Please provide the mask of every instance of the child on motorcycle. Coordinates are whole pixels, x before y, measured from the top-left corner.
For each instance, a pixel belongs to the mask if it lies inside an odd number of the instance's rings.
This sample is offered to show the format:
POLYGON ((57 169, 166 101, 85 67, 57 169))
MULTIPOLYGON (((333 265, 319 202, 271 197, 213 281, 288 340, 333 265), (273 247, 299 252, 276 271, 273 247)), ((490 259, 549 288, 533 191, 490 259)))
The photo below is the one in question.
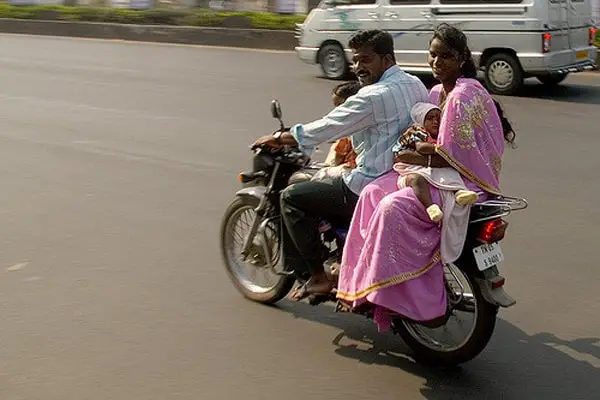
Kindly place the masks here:
MULTIPOLYGON (((423 155, 432 155, 436 154, 435 148, 439 131, 441 116, 441 108, 429 103, 417 103, 411 110, 413 125, 403 133, 393 150, 396 153, 408 149, 414 150, 423 155)), ((430 189, 431 169, 424 171, 422 167, 408 167, 402 163, 394 164, 394 169, 401 174, 398 180, 398 188, 411 187, 419 201, 425 206, 429 218, 435 222, 440 221, 444 215, 439 205, 433 202, 430 189)), ((461 205, 473 204, 478 198, 478 194, 468 190, 458 190, 455 194, 456 204, 461 205)))
MULTIPOLYGON (((341 138, 332 144, 328 155, 324 163, 329 167, 323 168, 313 176, 312 180, 320 180, 327 177, 333 177, 338 176, 356 167, 356 154, 353 149, 352 143, 350 138, 341 138)), ((335 107, 342 105, 348 98, 354 95, 359 91, 361 87, 358 81, 351 81, 337 85, 332 92, 332 102, 335 107)))

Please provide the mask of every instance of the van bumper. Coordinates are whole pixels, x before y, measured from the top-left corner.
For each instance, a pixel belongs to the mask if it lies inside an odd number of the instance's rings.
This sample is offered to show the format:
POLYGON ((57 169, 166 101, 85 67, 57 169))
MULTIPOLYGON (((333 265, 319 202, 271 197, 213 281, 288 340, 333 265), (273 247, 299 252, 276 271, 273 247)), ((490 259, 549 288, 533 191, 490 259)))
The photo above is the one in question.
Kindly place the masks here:
POLYGON ((535 53, 518 54, 523 70, 526 74, 535 76, 574 73, 593 70, 597 68, 597 48, 592 46, 578 49, 571 49, 564 51, 548 53, 549 54, 535 53))
POLYGON ((295 49, 295 50, 299 59, 304 62, 308 64, 314 65, 318 63, 317 58, 318 48, 298 46, 295 49))

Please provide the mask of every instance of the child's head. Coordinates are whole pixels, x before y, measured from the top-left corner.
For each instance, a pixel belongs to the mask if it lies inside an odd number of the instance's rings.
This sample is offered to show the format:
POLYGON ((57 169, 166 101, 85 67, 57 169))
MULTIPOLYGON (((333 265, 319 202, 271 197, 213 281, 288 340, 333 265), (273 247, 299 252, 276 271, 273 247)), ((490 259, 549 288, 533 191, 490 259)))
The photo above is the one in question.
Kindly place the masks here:
POLYGON ((415 124, 419 125, 425 129, 433 139, 437 139, 441 117, 441 112, 440 108, 433 104, 429 103, 418 103, 411 109, 411 116, 415 124))
POLYGON ((358 81, 349 81, 351 82, 346 82, 338 85, 333 89, 332 94, 332 100, 335 107, 337 107, 345 102, 348 97, 355 95, 359 91, 361 87, 358 81))

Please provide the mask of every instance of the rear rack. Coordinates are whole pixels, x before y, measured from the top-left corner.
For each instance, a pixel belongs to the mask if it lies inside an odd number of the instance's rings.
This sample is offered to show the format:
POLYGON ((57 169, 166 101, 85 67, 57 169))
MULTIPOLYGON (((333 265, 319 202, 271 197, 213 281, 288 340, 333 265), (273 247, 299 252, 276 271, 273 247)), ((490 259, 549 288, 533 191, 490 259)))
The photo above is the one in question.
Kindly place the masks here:
POLYGON ((528 208, 528 203, 525 199, 521 198, 506 196, 497 196, 486 201, 479 203, 475 203, 472 207, 478 207, 482 210, 488 209, 490 211, 497 210, 489 215, 476 219, 470 221, 471 224, 490 220, 504 217, 509 215, 514 211, 522 210, 528 208))

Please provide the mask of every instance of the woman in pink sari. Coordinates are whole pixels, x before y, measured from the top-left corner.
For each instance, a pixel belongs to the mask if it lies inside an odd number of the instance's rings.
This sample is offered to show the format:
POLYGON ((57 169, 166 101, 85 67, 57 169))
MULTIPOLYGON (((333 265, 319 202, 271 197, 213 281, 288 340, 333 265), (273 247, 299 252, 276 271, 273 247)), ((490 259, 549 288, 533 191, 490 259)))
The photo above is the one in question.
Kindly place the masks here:
MULTIPOLYGON (((443 279, 443 268, 440 253, 441 227, 429 218, 423 205, 417 199, 411 188, 397 189, 397 173, 393 170, 364 188, 355 211, 344 250, 337 293, 337 298, 354 308, 367 304, 375 306, 375 320, 381 330, 387 329, 391 321, 382 310, 388 309, 415 321, 432 321, 446 314, 446 294, 443 279)), ((440 105, 443 111, 435 156, 424 156, 410 150, 399 153, 395 161, 431 167, 453 167, 460 173, 467 188, 480 193, 480 200, 485 200, 489 194, 500 195, 499 176, 505 140, 512 143, 514 132, 499 106, 475 78, 476 70, 464 33, 444 23, 437 28, 430 43, 429 61, 436 79, 442 83, 431 89, 429 102, 440 105)), ((439 191, 431 187, 433 201, 439 204, 439 191)))

